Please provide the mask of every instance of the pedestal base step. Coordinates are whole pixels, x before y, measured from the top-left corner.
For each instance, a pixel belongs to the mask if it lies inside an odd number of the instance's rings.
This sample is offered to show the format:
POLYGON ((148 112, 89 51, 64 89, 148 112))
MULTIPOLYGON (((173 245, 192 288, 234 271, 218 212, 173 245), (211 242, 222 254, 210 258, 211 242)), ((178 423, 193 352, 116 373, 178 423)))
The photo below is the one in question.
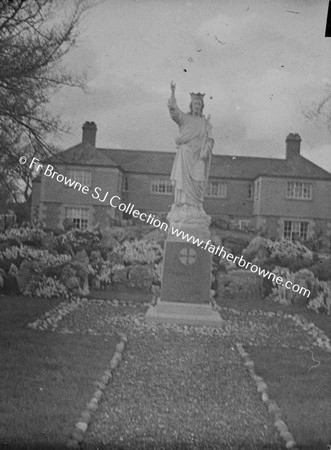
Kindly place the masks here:
POLYGON ((225 323, 217 311, 213 310, 211 304, 196 304, 176 302, 167 302, 161 301, 155 306, 151 306, 146 313, 145 319, 147 323, 169 323, 190 325, 199 326, 206 326, 216 328, 222 327, 225 323))

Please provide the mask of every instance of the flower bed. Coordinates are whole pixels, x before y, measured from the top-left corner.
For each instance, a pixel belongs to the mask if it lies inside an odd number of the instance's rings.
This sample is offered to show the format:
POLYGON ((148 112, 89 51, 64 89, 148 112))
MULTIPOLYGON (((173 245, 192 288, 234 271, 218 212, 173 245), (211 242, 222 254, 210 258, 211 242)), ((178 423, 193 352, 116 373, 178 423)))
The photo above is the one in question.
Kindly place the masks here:
POLYGON ((21 293, 25 295, 41 297, 60 297, 67 298, 78 295, 87 296, 90 287, 97 289, 103 289, 108 285, 114 283, 126 283, 150 290, 154 286, 160 286, 161 266, 163 251, 160 245, 155 242, 135 239, 118 243, 112 248, 107 248, 102 241, 102 235, 98 232, 74 229, 57 233, 39 228, 30 228, 26 227, 8 230, 0 235, 0 292, 9 293, 21 293))
POLYGON ((264 269, 274 273, 275 277, 265 278, 257 276, 249 278, 249 272, 241 270, 232 264, 230 269, 220 257, 217 266, 217 285, 216 289, 221 297, 232 298, 237 298, 242 296, 244 300, 251 296, 260 297, 260 291, 263 297, 285 305, 298 304, 311 309, 318 313, 331 314, 331 257, 321 257, 320 253, 315 253, 301 243, 283 239, 275 241, 258 236, 254 238, 243 252, 244 259, 253 263, 264 269), (285 287, 287 280, 311 292, 308 297, 304 290, 301 294, 285 287), (274 281, 279 275, 285 281, 281 286, 274 281), (259 289, 259 281, 262 285, 262 293, 259 289), (239 279, 235 274, 241 274, 239 279), (253 288, 250 287, 253 281, 253 288))

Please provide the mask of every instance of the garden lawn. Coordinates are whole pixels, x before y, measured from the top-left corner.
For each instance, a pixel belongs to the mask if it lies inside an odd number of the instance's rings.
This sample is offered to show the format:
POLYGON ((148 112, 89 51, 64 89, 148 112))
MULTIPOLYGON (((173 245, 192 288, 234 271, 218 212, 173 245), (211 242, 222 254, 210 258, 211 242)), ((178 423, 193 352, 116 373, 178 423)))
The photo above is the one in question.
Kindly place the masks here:
POLYGON ((85 404, 91 399, 94 389, 93 382, 99 380, 103 371, 108 368, 118 339, 116 333, 105 336, 62 334, 55 332, 28 330, 27 324, 35 320, 48 310, 56 306, 58 300, 35 299, 18 296, 14 297, 0 296, 0 374, 0 448, 29 448, 63 448, 85 404))
MULTIPOLYGON (((255 365, 256 373, 264 378, 270 389, 270 394, 284 412, 284 419, 300 448, 310 450, 325 449, 331 442, 331 386, 330 382, 331 364, 331 354, 316 347, 311 347, 312 352, 291 348, 262 346, 249 346, 245 345, 245 349, 249 352, 255 365), (320 361, 320 365, 314 368, 310 367, 319 364, 312 359, 320 361)), ((298 305, 291 305, 287 306, 279 304, 267 299, 248 299, 244 300, 232 299, 217 299, 218 305, 236 309, 243 312, 253 310, 274 311, 272 312, 283 311, 290 314, 300 314, 320 328, 331 340, 331 316, 324 314, 317 314, 313 311, 298 305)), ((290 339, 287 345, 291 346, 290 339)))
POLYGON ((269 394, 283 411, 283 417, 300 449, 315 450, 328 448, 328 444, 331 444, 331 385, 330 381, 331 365, 331 354, 315 348, 313 352, 282 348, 254 347, 245 347, 254 362, 257 375, 262 376, 269 388, 269 394), (320 366, 312 368, 319 363, 313 361, 312 354, 315 360, 320 361, 320 366))

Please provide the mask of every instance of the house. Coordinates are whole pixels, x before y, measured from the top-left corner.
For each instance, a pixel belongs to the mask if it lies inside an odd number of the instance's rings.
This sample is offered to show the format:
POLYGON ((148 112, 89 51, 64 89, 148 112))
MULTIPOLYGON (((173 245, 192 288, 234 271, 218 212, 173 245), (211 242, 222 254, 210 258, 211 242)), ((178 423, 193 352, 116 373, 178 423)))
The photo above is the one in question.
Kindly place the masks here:
MULTIPOLYGON (((42 219, 48 227, 61 227, 65 218, 72 219, 79 228, 105 227, 116 217, 131 218, 129 208, 120 207, 119 203, 134 205, 140 212, 151 213, 164 217, 169 210, 173 199, 173 187, 169 179, 175 152, 166 152, 97 148, 96 143, 97 128, 95 122, 86 122, 83 126, 82 142, 60 153, 49 162, 43 166, 43 173, 33 182, 32 212, 34 217, 42 219), (110 198, 116 199, 110 204, 110 198)), ((286 155, 284 159, 221 155, 213 155, 209 182, 204 204, 206 212, 216 219, 230 221, 240 228, 247 226, 264 231, 271 237, 282 237, 292 238, 298 235, 305 239, 319 232, 329 237, 331 233, 331 174, 307 159, 300 154, 300 135, 290 133, 286 139, 286 155)))

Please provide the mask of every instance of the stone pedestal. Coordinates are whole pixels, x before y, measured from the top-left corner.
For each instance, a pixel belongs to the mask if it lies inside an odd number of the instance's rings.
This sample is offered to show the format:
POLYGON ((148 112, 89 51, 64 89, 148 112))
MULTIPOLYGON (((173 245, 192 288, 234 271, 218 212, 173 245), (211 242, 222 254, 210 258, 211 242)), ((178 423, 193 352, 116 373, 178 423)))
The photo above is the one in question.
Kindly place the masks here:
POLYGON ((146 316, 146 321, 160 323, 165 322, 217 327, 222 326, 223 322, 218 313, 212 309, 210 302, 212 259, 212 254, 205 249, 205 245, 210 238, 209 226, 210 218, 205 212, 186 205, 182 209, 174 204, 168 216, 170 223, 168 237, 165 244, 163 267, 161 297, 157 305, 149 309, 146 316), (184 232, 179 236, 173 230, 178 230, 184 232), (199 242, 191 243, 198 238, 199 242))
POLYGON ((170 302, 178 302, 198 304, 209 304, 210 300, 212 257, 210 253, 194 244, 185 243, 182 239, 179 241, 168 239, 165 244, 165 252, 164 256, 162 280, 161 301, 170 302))
POLYGON ((198 304, 209 304, 210 300, 211 272, 212 264, 212 255, 204 248, 206 243, 210 238, 209 223, 210 225, 210 218, 203 209, 188 205, 184 205, 180 206, 173 204, 168 215, 168 219, 170 223, 167 240, 165 244, 165 250, 163 266, 162 282, 161 301, 172 302, 178 302, 198 304), (183 233, 179 236, 174 231, 175 229, 183 233))
POLYGON ((150 307, 146 315, 146 323, 170 323, 197 326, 206 326, 215 328, 219 328, 223 326, 224 322, 217 311, 213 310, 210 304, 200 304, 167 302, 161 301, 154 307, 150 307))

